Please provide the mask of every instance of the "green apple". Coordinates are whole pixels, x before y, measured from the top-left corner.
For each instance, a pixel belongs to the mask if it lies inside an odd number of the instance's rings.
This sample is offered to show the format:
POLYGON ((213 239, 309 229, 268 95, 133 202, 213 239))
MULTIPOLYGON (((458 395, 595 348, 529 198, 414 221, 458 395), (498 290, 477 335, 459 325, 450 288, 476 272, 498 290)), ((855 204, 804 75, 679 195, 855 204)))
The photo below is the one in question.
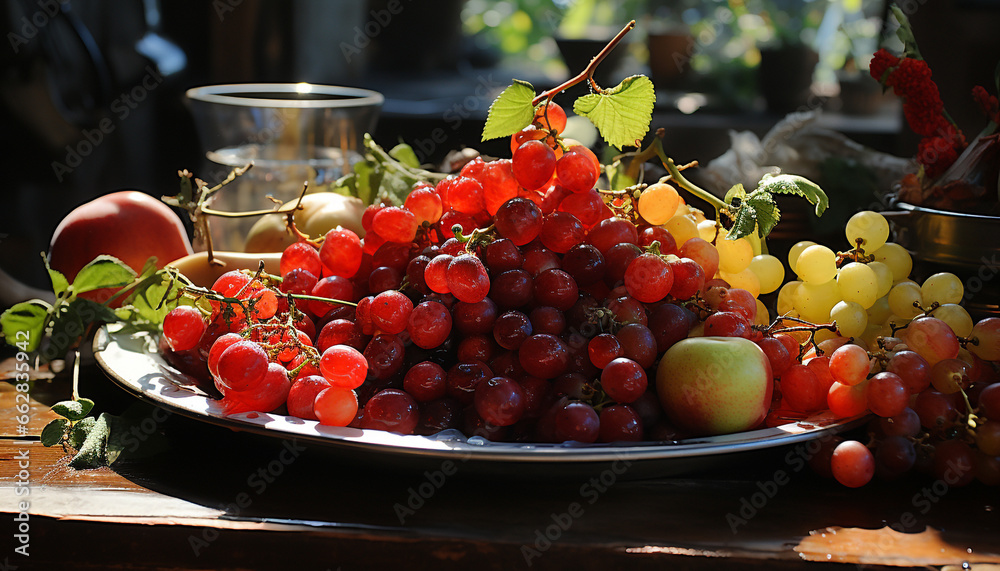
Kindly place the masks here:
POLYGON ((761 423, 768 412, 772 397, 772 371, 764 352, 753 342, 743 338, 731 337, 695 337, 681 340, 666 351, 659 364, 657 372, 657 388, 659 397, 667 416, 677 427, 697 435, 719 435, 747 430, 761 423))

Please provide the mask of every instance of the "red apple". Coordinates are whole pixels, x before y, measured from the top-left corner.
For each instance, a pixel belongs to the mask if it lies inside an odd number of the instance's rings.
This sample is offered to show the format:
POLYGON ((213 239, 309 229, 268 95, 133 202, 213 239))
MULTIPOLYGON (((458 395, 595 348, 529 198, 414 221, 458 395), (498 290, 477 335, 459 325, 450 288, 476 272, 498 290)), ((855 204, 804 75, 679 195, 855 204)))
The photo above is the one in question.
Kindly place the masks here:
POLYGON ((748 430, 760 424, 767 414, 772 398, 772 374, 769 362, 760 347, 747 339, 731 337, 695 337, 681 340, 670 348, 661 359, 657 372, 657 390, 667 417, 678 427, 697 435, 718 435, 748 430))
POLYGON ((138 191, 120 191, 101 196, 74 209, 58 225, 51 239, 49 257, 51 267, 63 273, 71 284, 80 269, 100 254, 107 254, 116 257, 138 272, 150 256, 156 256, 158 267, 192 253, 192 247, 182 222, 168 206, 146 194, 138 191))

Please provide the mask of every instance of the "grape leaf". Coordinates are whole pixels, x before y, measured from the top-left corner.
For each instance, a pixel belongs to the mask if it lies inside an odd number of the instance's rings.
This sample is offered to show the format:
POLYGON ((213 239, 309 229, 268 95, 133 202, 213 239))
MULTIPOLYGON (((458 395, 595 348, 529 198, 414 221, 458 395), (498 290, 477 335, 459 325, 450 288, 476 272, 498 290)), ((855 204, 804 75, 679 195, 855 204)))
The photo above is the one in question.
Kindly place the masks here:
POLYGON ((53 291, 57 297, 59 296, 68 289, 69 285, 68 281, 64 274, 50 267, 47 256, 42 252, 42 259, 49 276, 52 283, 53 291))
POLYGON ((626 78, 618 86, 605 90, 601 93, 595 93, 579 97, 574 104, 574 113, 587 117, 598 129, 605 141, 616 148, 635 145, 637 140, 642 139, 648 130, 655 101, 655 89, 648 77, 639 75, 626 78))
MULTIPOLYGON (((167 275, 157 274, 148 278, 140 285, 136 287, 127 302, 133 311, 131 319, 139 319, 154 323, 162 323, 163 319, 169 311, 176 307, 179 303, 176 298, 181 284, 171 281, 167 275)), ((116 315, 120 318, 125 317, 124 313, 118 311, 116 315)))
POLYGON ((131 283, 136 276, 136 272, 119 260, 109 255, 100 255, 83 267, 77 275, 72 285, 74 292, 78 294, 103 288, 120 288, 131 283))
MULTIPOLYGON (((741 202, 736 214, 733 226, 725 239, 734 240, 753 235, 754 230, 760 238, 766 238, 780 219, 780 212, 772 196, 766 192, 758 190, 746 196, 741 202)), ((730 193, 736 188, 735 186, 730 193)))
POLYGON ((416 154, 410 145, 403 143, 399 143, 387 152, 393 158, 403 164, 412 168, 420 168, 420 162, 416 154))
POLYGON ((765 239, 780 219, 780 211, 772 196, 762 192, 761 194, 747 198, 755 208, 757 215, 758 236, 765 239))
POLYGON ((828 197, 820 187, 811 181, 798 175, 782 174, 777 175, 765 174, 762 178, 754 192, 765 192, 769 194, 790 194, 804 197, 815 206, 815 212, 817 216, 822 216, 829 204, 828 197))
POLYGON ((516 133, 531 123, 535 112, 532 102, 535 96, 534 88, 530 83, 515 79, 494 101, 490 106, 487 119, 482 134, 482 141, 508 136, 516 133))
POLYGON ((726 204, 733 205, 733 200, 738 197, 742 203, 747 194, 742 184, 736 184, 727 192, 724 198, 724 201, 726 204))
POLYGON ((44 302, 36 299, 15 304, 0 315, 0 327, 9 345, 16 346, 19 341, 23 344, 27 340, 26 345, 20 348, 27 352, 32 352, 37 348, 42 339, 42 334, 46 326, 51 306, 44 302))

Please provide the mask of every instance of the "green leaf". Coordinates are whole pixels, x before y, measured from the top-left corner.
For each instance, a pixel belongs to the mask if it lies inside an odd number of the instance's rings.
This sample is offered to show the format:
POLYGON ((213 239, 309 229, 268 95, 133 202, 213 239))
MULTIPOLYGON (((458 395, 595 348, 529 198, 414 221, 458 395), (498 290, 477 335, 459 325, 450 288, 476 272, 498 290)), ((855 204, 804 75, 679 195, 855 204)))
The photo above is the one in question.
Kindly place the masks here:
POLYGON ((87 437, 92 430, 97 420, 96 418, 89 416, 82 419, 73 426, 69 436, 69 445, 78 451, 81 448, 87 437))
POLYGON ((50 408, 53 412, 72 421, 77 421, 83 419, 93 409, 94 403, 91 399, 81 398, 77 400, 59 401, 50 408))
POLYGON ((626 78, 617 86, 600 93, 595 93, 579 97, 574 104, 574 112, 579 115, 588 117, 598 129, 606 142, 617 148, 636 145, 636 141, 642 139, 648 130, 655 101, 655 89, 648 77, 639 75, 626 78))
POLYGON ((40 436, 40 440, 43 446, 50 447, 59 444, 70 425, 69 421, 64 418, 60 418, 50 421, 42 430, 40 436))
POLYGON ((755 208, 750 202, 743 202, 738 209, 733 220, 733 225, 726 237, 727 240, 736 240, 748 236, 756 230, 757 226, 757 213, 755 208))
POLYGON ((32 352, 36 350, 42 338, 42 334, 47 324, 48 316, 51 306, 42 300, 30 300, 13 305, 0 315, 0 327, 9 345, 19 347, 26 352, 32 352), (17 344, 23 343, 28 342, 22 347, 17 344))
POLYGON ((60 272, 51 268, 47 256, 42 252, 42 259, 51 281, 53 290, 57 297, 59 296, 68 289, 69 285, 67 278, 60 272))
POLYGON ((535 96, 534 88, 530 83, 515 79, 513 84, 507 87, 494 101, 490 107, 481 140, 484 141, 512 135, 530 124, 534 116, 534 109, 532 102, 535 96))
POLYGON ((733 200, 738 197, 742 203, 747 194, 742 184, 736 184, 727 192, 724 198, 724 202, 729 205, 733 205, 733 200))
POLYGON ((620 161, 615 161, 613 164, 606 167, 605 172, 609 181, 611 190, 621 190, 636 185, 637 181, 627 174, 628 167, 620 161))
POLYGON ((108 255, 100 255, 81 269, 74 280, 72 287, 74 292, 78 294, 102 288, 120 288, 132 282, 136 276, 136 272, 118 259, 108 255))
POLYGON ((93 322, 110 323, 120 320, 114 310, 103 304, 95 302, 91 300, 82 298, 76 298, 68 305, 76 308, 85 325, 93 322))
POLYGON ((410 145, 404 143, 400 143, 388 151, 389 155, 401 163, 407 166, 415 169, 420 168, 420 162, 416 154, 410 145))
POLYGON ((366 204, 372 204, 374 199, 377 194, 382 182, 383 175, 383 171, 375 161, 369 160, 360 161, 354 165, 354 171, 356 175, 356 192, 358 197, 366 204))
POLYGON ((764 193, 750 195, 747 200, 754 208, 756 212, 757 227, 758 235, 762 239, 767 237, 774 227, 780 221, 780 211, 771 195, 764 193))
POLYGON ((332 192, 349 197, 358 197, 357 184, 357 175, 353 172, 337 179, 330 187, 332 192))
POLYGON ((120 417, 103 413, 100 418, 104 418, 109 428, 109 433, 106 445, 107 461, 108 465, 113 464, 126 449, 126 445, 130 443, 134 446, 134 437, 129 438, 129 426, 136 426, 126 421, 120 417))
POLYGON ((106 412, 102 413, 90 430, 79 449, 79 453, 68 463, 71 467, 79 469, 92 468, 108 465, 108 455, 107 444, 110 430, 106 412))
POLYGON ((829 205, 828 197, 820 187, 811 181, 798 175, 782 174, 777 175, 765 174, 758 185, 757 191, 762 191, 771 194, 790 194, 804 197, 815 206, 815 214, 821 217, 829 205))

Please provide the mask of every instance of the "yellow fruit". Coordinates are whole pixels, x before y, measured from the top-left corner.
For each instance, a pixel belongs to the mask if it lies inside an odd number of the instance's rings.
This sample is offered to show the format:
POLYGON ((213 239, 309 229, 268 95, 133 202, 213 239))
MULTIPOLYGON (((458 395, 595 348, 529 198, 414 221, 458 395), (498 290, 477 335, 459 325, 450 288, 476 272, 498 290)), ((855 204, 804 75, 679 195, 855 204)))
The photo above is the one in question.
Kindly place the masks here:
MULTIPOLYGON (((337 226, 352 230, 360 237, 365 236, 361 220, 366 205, 359 199, 328 192, 319 192, 305 195, 301 202, 302 210, 296 211, 295 220, 297 229, 313 238, 318 238, 337 226)), ((279 252, 296 240, 287 229, 284 215, 266 215, 259 218, 249 231, 244 247, 245 252, 279 252)))

